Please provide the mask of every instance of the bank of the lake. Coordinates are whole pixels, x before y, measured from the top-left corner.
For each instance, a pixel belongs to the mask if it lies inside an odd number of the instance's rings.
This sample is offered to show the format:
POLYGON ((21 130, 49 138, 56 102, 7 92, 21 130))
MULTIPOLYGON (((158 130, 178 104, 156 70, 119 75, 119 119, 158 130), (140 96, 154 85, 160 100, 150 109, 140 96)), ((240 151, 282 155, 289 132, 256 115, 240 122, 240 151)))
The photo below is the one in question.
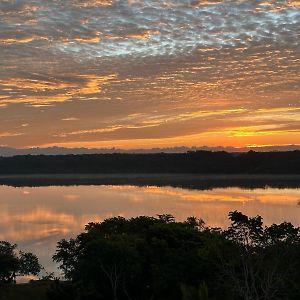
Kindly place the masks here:
POLYGON ((77 174, 72 173, 68 174, 45 174, 0 174, 0 184, 21 187, 30 186, 34 187, 55 185, 60 186, 85 185, 111 185, 160 186, 168 186, 202 190, 214 188, 228 187, 257 188, 271 187, 276 188, 300 188, 300 174, 279 174, 275 175, 263 174, 204 174, 182 173, 119 173, 101 173, 95 174, 91 173, 77 174))

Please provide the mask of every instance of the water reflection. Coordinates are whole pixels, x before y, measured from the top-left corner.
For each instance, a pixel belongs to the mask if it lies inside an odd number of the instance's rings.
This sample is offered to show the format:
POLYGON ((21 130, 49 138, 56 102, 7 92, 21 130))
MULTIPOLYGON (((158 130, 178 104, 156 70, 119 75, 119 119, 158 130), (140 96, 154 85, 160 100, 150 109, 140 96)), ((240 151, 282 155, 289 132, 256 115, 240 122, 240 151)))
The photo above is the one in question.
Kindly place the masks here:
POLYGON ((298 203, 300 199, 300 189, 279 189, 273 188, 249 190, 238 188, 218 188, 204 191, 190 190, 180 188, 148 186, 144 187, 128 186, 108 186, 70 186, 27 188, 29 187, 17 188, 6 186, 0 186, 0 240, 7 240, 18 243, 22 249, 32 251, 37 254, 48 271, 52 271, 56 269, 51 260, 51 256, 55 251, 57 240, 74 236, 83 230, 85 224, 91 221, 99 221, 112 216, 120 215, 126 217, 141 215, 154 215, 164 213, 173 214, 179 221, 191 215, 203 218, 209 226, 224 227, 228 224, 227 215, 229 211, 239 210, 249 215, 262 215, 266 223, 289 221, 296 225, 300 226, 300 207, 298 203))

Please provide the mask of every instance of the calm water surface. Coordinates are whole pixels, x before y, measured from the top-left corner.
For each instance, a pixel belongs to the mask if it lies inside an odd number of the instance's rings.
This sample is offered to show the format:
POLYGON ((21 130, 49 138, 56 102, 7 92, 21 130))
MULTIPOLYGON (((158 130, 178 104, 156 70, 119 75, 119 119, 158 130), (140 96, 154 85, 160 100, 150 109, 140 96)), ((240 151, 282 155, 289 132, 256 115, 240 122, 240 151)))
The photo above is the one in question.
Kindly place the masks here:
POLYGON ((203 191, 178 188, 149 186, 145 187, 104 185, 106 186, 66 186, 36 187, 32 188, 26 187, 18 188, 7 186, 0 186, 0 240, 6 240, 17 243, 22 250, 32 251, 37 254, 47 271, 56 271, 56 266, 51 262, 51 257, 55 251, 57 241, 63 238, 74 237, 84 229, 84 225, 92 221, 100 221, 112 216, 119 216, 130 217, 140 215, 154 216, 158 214, 167 213, 173 214, 178 220, 182 220, 189 216, 197 216, 203 219, 210 226, 224 227, 228 225, 227 215, 229 211, 238 210, 252 216, 259 214, 263 216, 266 223, 289 221, 300 227, 300 189, 281 189, 271 188, 250 190, 238 188, 219 188, 203 191))

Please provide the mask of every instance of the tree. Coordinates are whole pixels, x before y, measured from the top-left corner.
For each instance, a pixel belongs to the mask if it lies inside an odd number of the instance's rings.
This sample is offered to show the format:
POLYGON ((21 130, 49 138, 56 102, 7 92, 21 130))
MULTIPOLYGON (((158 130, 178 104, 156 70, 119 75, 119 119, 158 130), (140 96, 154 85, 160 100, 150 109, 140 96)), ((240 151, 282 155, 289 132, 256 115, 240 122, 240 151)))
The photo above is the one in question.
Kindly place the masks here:
POLYGON ((74 240, 60 242, 53 260, 59 263, 67 278, 71 279, 76 286, 81 290, 82 295, 88 291, 96 299, 100 298, 117 300, 118 299, 181 299, 180 285, 197 286, 206 278, 212 279, 211 272, 212 268, 207 268, 207 263, 204 252, 198 251, 205 245, 204 241, 210 233, 205 231, 202 220, 190 218, 185 222, 176 222, 172 215, 161 215, 156 218, 143 216, 127 220, 121 217, 108 219, 100 223, 91 223, 86 226, 86 232, 80 235, 74 240))
MULTIPOLYGON (((298 300, 300 293, 300 229, 287 222, 265 226, 261 216, 249 217, 237 211, 228 213, 231 224, 227 229, 208 228, 201 219, 190 217, 185 222, 177 222, 172 215, 160 215, 156 218, 143 216, 127 219, 120 217, 111 218, 99 223, 91 223, 86 226, 86 231, 74 239, 59 241, 54 258, 76 291, 76 299, 139 300, 180 300, 184 299, 215 300, 298 300)), ((59 286, 58 292, 64 287, 59 286)))
POLYGON ((12 244, 6 241, 0 241, 0 283, 11 283, 16 282, 16 276, 33 275, 38 275, 41 270, 41 266, 39 263, 38 259, 34 254, 20 251, 17 250, 17 244, 12 244))
POLYGON ((231 224, 228 229, 223 232, 227 239, 232 242, 230 254, 225 259, 224 250, 219 251, 222 263, 223 271, 230 279, 239 295, 246 300, 272 300, 277 298, 288 293, 287 286, 296 265, 299 261, 295 255, 295 246, 299 248, 300 231, 290 223, 284 222, 280 224, 274 224, 270 226, 263 226, 262 216, 249 217, 237 211, 228 213, 231 224))

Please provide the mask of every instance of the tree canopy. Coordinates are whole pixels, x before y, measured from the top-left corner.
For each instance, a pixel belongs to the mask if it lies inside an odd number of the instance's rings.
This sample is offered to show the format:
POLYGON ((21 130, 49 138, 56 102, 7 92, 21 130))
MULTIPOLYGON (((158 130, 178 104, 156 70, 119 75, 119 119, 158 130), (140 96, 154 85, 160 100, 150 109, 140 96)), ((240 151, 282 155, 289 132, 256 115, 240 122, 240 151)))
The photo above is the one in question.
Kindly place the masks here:
POLYGON ((60 266, 66 278, 72 283, 78 299, 155 299, 184 300, 227 299, 264 300, 285 299, 296 299, 300 292, 300 285, 297 280, 300 276, 300 238, 299 229, 287 222, 265 226, 261 216, 250 217, 236 211, 229 214, 230 226, 224 230, 206 227, 202 220, 192 217, 183 222, 177 222, 172 215, 161 215, 155 218, 143 216, 127 219, 120 217, 111 218, 99 223, 88 223, 85 232, 73 239, 59 241, 54 259, 60 266))
POLYGON ((300 151, 280 152, 266 152, 266 153, 250 151, 246 153, 228 153, 224 151, 215 152, 207 151, 193 151, 185 153, 128 154, 115 153, 111 154, 62 155, 28 155, 9 157, 0 157, 0 174, 50 174, 115 173, 183 173, 206 174, 300 174, 300 151))
POLYGON ((12 244, 6 241, 0 241, 0 284, 7 283, 11 283, 16 281, 16 276, 33 275, 38 275, 42 268, 37 257, 33 254, 29 252, 24 252, 17 249, 17 244, 12 244))

